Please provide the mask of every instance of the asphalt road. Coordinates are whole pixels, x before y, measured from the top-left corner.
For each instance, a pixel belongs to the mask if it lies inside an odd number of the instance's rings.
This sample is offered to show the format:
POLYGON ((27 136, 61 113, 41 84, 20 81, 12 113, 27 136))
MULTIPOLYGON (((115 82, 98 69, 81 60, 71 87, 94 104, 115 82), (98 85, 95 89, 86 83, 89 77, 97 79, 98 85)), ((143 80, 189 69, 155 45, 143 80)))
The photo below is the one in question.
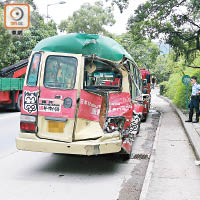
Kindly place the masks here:
POLYGON ((67 200, 130 200, 128 199, 134 200, 139 199, 139 197, 148 163, 148 158, 142 159, 133 156, 142 154, 146 155, 150 154, 155 135, 156 128, 158 123, 159 115, 153 109, 147 120, 147 122, 142 124, 140 133, 135 139, 132 158, 128 161, 123 161, 120 156, 112 154, 108 155, 87 157, 85 156, 60 155, 56 154, 33 152, 17 151, 15 145, 15 138, 19 131, 19 113, 4 113, 0 112, 0 126, 2 127, 0 133, 0 199, 17 200, 54 200, 58 199, 67 200))
POLYGON ((20 113, 18 112, 0 112, 0 150, 0 158, 10 154, 16 152, 15 138, 17 134, 19 131, 19 119, 20 113))

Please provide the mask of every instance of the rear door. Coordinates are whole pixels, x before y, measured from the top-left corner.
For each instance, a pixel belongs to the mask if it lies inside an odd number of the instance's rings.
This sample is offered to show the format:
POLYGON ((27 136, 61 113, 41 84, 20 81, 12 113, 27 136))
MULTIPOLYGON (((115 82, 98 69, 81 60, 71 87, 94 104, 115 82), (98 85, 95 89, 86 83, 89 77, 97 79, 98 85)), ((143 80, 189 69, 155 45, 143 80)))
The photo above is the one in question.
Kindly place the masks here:
POLYGON ((77 103, 78 96, 80 88, 80 83, 82 80, 81 65, 83 65, 83 61, 82 56, 77 54, 75 55, 63 53, 53 53, 45 52, 43 55, 42 64, 42 68, 40 77, 39 86, 38 112, 38 137, 42 138, 60 141, 72 142, 73 138, 73 132, 75 124, 75 120, 77 103))
POLYGON ((34 52, 31 57, 31 59, 29 65, 28 73, 25 79, 24 84, 25 82, 23 89, 22 103, 21 110, 21 114, 26 115, 30 115, 37 116, 37 106, 39 90, 38 83, 38 78, 40 69, 42 53, 40 52, 34 52))

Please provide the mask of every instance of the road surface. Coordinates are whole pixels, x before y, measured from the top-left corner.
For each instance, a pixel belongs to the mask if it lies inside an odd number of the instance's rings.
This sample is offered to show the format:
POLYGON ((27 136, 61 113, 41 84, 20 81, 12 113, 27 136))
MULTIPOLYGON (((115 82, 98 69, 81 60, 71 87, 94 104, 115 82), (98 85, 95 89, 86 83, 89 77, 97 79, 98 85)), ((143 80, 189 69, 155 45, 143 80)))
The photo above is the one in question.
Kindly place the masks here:
POLYGON ((135 200, 139 198, 139 197, 148 163, 148 155, 150 155, 155 135, 156 128, 159 120, 159 114, 152 109, 146 123, 142 123, 140 134, 135 139, 132 158, 128 161, 123 161, 120 156, 114 155, 108 155, 88 157, 84 156, 62 155, 46 153, 17 151, 15 145, 15 138, 19 131, 19 120, 20 114, 15 112, 4 113, 0 113, 0 123, 1 127, 0 142, 0 198, 10 200, 52 200, 59 199, 74 200, 78 199, 89 200, 135 200), (144 154, 144 158, 140 157, 144 154))

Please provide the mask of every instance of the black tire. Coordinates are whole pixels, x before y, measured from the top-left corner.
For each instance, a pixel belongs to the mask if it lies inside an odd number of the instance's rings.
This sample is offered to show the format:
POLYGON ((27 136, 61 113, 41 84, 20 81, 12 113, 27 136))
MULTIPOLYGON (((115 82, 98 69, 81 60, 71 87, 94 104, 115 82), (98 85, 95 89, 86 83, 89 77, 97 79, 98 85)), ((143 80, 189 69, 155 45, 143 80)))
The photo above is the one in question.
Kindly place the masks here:
POLYGON ((127 161, 131 158, 131 154, 127 154, 129 153, 126 154, 122 154, 121 157, 123 161, 127 161))
POLYGON ((143 114, 141 122, 146 122, 147 116, 147 114, 143 114))
POLYGON ((140 127, 141 121, 138 126, 138 129, 136 135, 138 135, 140 131, 140 127))
POLYGON ((16 106, 17 111, 21 112, 19 111, 21 111, 21 106, 22 94, 19 94, 16 106))

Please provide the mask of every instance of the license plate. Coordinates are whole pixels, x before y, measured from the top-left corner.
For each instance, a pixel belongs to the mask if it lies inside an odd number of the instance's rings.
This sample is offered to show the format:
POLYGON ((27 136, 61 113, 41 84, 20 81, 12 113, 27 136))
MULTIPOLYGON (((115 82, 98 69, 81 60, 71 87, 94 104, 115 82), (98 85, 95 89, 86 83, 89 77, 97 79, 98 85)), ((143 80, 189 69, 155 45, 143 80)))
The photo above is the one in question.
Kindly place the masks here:
POLYGON ((48 132, 57 133, 64 133, 65 122, 61 122, 53 121, 49 120, 48 123, 48 132))

